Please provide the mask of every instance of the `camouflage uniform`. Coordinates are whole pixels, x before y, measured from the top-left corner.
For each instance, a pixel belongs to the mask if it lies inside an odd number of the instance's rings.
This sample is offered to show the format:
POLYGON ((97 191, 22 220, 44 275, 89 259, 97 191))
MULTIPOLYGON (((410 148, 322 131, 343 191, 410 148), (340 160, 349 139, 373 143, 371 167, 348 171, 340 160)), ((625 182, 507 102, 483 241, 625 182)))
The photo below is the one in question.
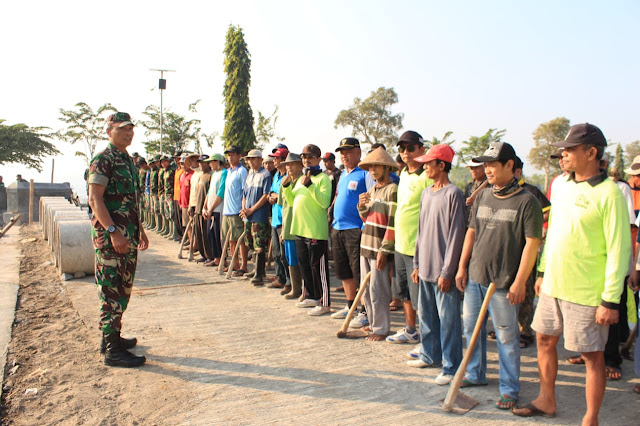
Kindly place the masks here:
POLYGON ((165 197, 164 198, 164 215, 169 221, 173 220, 173 208, 174 188, 175 172, 177 168, 176 164, 172 162, 165 170, 163 176, 164 180, 163 184, 165 197))
POLYGON ((157 165, 153 167, 150 175, 150 191, 151 211, 154 215, 159 213, 158 204, 158 169, 157 165))
POLYGON ((147 170, 139 169, 138 174, 139 180, 138 178, 139 183, 140 193, 140 211, 148 212, 148 209, 146 197, 144 195, 143 187, 145 189, 145 185, 147 170))
POLYGON ((92 239, 96 254, 95 277, 99 295, 102 302, 101 311, 100 328, 104 334, 111 334, 120 331, 122 314, 126 310, 130 297, 137 264, 137 250, 140 235, 138 206, 140 189, 134 164, 128 154, 120 151, 110 143, 107 148, 95 156, 91 162, 88 178, 89 184, 97 184, 105 187, 103 198, 106 207, 118 231, 128 240, 129 248, 125 254, 116 253, 107 231, 94 214, 92 218, 92 239))

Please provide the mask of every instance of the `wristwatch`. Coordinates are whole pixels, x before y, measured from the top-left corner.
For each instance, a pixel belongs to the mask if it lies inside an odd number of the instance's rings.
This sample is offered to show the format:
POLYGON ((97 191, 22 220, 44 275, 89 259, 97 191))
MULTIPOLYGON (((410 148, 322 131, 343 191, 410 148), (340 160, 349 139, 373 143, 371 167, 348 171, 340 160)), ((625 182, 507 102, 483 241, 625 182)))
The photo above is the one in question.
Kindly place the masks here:
POLYGON ((115 225, 112 225, 108 227, 107 230, 110 233, 112 233, 116 231, 116 229, 115 225))

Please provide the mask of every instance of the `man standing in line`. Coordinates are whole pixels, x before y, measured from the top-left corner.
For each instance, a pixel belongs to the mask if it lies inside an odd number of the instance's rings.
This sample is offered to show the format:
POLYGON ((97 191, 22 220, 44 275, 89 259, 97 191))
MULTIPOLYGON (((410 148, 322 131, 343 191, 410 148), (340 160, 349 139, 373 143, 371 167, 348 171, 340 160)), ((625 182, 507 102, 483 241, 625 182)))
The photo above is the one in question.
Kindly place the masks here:
MULTIPOLYGON (((331 239, 335 273, 337 278, 341 280, 347 302, 345 307, 330 316, 336 319, 345 319, 353 303, 361 280, 360 271, 360 253, 361 231, 363 223, 357 210, 359 195, 366 192, 366 178, 367 172, 358 167, 361 157, 360 142, 355 138, 348 137, 341 140, 336 152, 340 153, 341 162, 345 166, 345 170, 338 182, 337 190, 333 205, 333 214, 334 218, 331 229, 331 239)), ((359 324, 364 321, 363 327, 368 324, 366 315, 364 312, 354 319, 359 324)))
POLYGON ((609 326, 620 321, 617 309, 627 273, 631 254, 631 239, 626 201, 617 186, 600 169, 600 161, 608 143, 599 128, 587 123, 572 126, 565 140, 552 145, 563 148, 563 162, 570 175, 569 180, 554 189, 551 202, 553 206, 544 252, 538 269, 539 273, 536 289, 540 297, 533 322, 533 328, 537 333, 537 341, 540 390, 538 397, 526 405, 513 409, 513 413, 519 416, 554 416, 556 411, 555 384, 557 373, 557 345, 560 335, 564 334, 565 348, 571 351, 580 352, 586 366, 586 396, 587 410, 582 420, 582 425, 596 425, 606 385, 604 355, 609 326))
POLYGON ((172 240, 176 238, 177 235, 173 219, 174 214, 173 211, 174 185, 176 166, 171 157, 166 157, 162 162, 164 170, 163 180, 162 184, 164 185, 164 202, 163 209, 168 231, 165 235, 165 237, 172 240))
MULTIPOLYGON (((394 259, 395 265, 396 278, 393 282, 392 289, 393 298, 402 300, 406 326, 393 335, 386 338, 388 343, 410 343, 415 345, 420 341, 416 327, 416 311, 418 307, 419 286, 410 279, 414 266, 414 256, 420 206, 420 198, 423 190, 433 183, 424 171, 423 164, 415 160, 424 154, 424 142, 422 136, 414 131, 407 131, 402 134, 397 144, 402 160, 408 166, 401 172, 398 187, 397 211, 395 215, 396 238, 394 259)), ((409 356, 416 353, 415 349, 409 356)), ((418 355, 420 349, 416 347, 418 355)))
POLYGON ((465 217, 468 225, 469 224, 471 207, 476 198, 470 196, 486 181, 486 177, 484 169, 484 165, 481 163, 477 163, 471 160, 464 166, 468 167, 472 178, 472 181, 467 184, 465 188, 464 194, 466 201, 465 217))
POLYGON ((158 181, 159 164, 160 155, 156 155, 151 158, 150 166, 151 170, 149 178, 150 197, 151 205, 151 214, 153 218, 153 225, 150 229, 155 232, 159 231, 161 224, 161 220, 159 216, 158 181))
POLYGON ((138 177, 140 192, 140 206, 139 208, 141 219, 144 225, 147 214, 148 207, 146 193, 146 176, 149 169, 146 161, 143 157, 139 157, 136 161, 138 169, 138 177))
POLYGON ((271 233, 269 227, 269 205, 267 201, 272 183, 271 174, 263 166, 263 156, 261 150, 253 149, 245 157, 251 169, 246 178, 242 201, 242 208, 239 215, 245 222, 244 229, 246 233, 245 243, 248 247, 252 240, 255 258, 255 274, 251 281, 254 286, 263 285, 266 278, 266 257, 271 233))
POLYGON ((207 218, 203 215, 211 178, 211 169, 208 161, 210 156, 203 154, 198 159, 198 163, 200 173, 196 182, 193 187, 196 199, 195 205, 189 209, 193 209, 192 215, 193 217, 193 235, 198 250, 201 256, 196 262, 199 263, 204 263, 213 261, 213 254, 211 245, 209 243, 209 229, 207 226, 207 218))
POLYGON ((180 216, 182 221, 183 233, 186 232, 190 242, 192 238, 192 231, 191 227, 188 227, 189 219, 188 211, 191 188, 191 179, 195 171, 191 167, 192 163, 191 158, 185 153, 181 158, 181 162, 184 171, 180 178, 179 204, 181 212, 180 216))
POLYGON ((281 182, 286 173, 286 166, 284 163, 289 153, 288 149, 284 148, 280 148, 268 156, 272 158, 277 171, 273 177, 269 195, 268 201, 272 208, 271 221, 271 238, 273 250, 273 256, 275 263, 275 271, 276 275, 273 283, 269 284, 268 287, 273 288, 282 288, 281 295, 288 294, 291 290, 290 274, 285 254, 284 243, 281 238, 283 221, 282 218, 282 205, 278 204, 278 198, 281 188, 281 182))
POLYGON ((241 263, 239 263, 237 257, 234 265, 228 265, 235 271, 233 276, 243 276, 247 271, 248 248, 243 242, 238 240, 244 231, 244 225, 242 220, 239 215, 242 208, 242 202, 244 187, 248 172, 240 163, 242 152, 238 146, 232 145, 226 149, 224 153, 227 157, 230 166, 228 170, 225 186, 222 227, 222 234, 221 238, 225 239, 229 231, 231 231, 229 247, 231 253, 233 253, 237 244, 241 244, 239 251, 240 253, 241 263))
POLYGON ((226 182, 227 171, 224 167, 225 161, 223 154, 215 153, 208 161, 212 170, 212 174, 209 189, 203 210, 203 217, 207 220, 206 225, 209 237, 209 241, 212 251, 213 260, 205 263, 205 266, 218 266, 220 262, 222 253, 221 228, 221 215, 223 208, 225 186, 226 182))
POLYGON ((339 181, 341 174, 340 169, 336 168, 335 163, 336 158, 334 154, 330 152, 326 152, 322 157, 323 162, 325 167, 324 173, 328 176, 330 180, 332 185, 331 194, 331 202, 332 204, 336 194, 337 185, 339 181))
POLYGON ((450 383, 462 360, 462 327, 460 308, 460 294, 453 282, 457 270, 466 230, 464 197, 461 190, 449 181, 449 173, 454 155, 453 149, 448 144, 438 144, 429 149, 426 155, 415 159, 425 164, 425 173, 435 183, 422 192, 420 206, 413 271, 411 275, 412 281, 419 286, 419 315, 421 351, 419 359, 407 361, 409 366, 422 367, 442 365, 442 370, 435 380, 436 385, 445 385, 450 383))
MULTIPOLYGON (((464 293, 464 307, 463 326, 466 339, 470 341, 489 285, 494 282, 496 290, 489 304, 489 312, 496 332, 499 363, 499 397, 495 404, 498 409, 510 409, 516 404, 520 389, 520 354, 518 316, 518 306, 525 298, 527 280, 535 264, 542 233, 542 210, 535 197, 520 187, 514 175, 516 154, 511 144, 500 142, 491 144, 484 154, 472 161, 484 163, 488 182, 492 186, 481 191, 472 207, 471 218, 466 235, 456 279, 457 288, 464 293)), ((487 384, 486 373, 486 317, 479 342, 472 354, 462 386, 482 386, 487 384)))
POLYGON ((293 206, 293 217, 291 233, 296 236, 296 246, 301 274, 303 279, 307 298, 296 305, 301 308, 314 308, 307 314, 313 316, 319 316, 330 312, 330 297, 328 263, 328 233, 327 210, 330 204, 331 184, 326 174, 322 173, 319 165, 321 153, 320 148, 311 144, 304 147, 301 154, 303 164, 305 167, 303 176, 296 181, 295 185, 291 185, 291 178, 285 177, 282 182, 282 191, 288 203, 293 206))
POLYGON ((102 343, 105 353, 104 363, 110 366, 137 367, 143 365, 146 360, 144 356, 137 356, 127 351, 137 344, 137 339, 121 339, 122 316, 127 307, 131 294, 137 263, 137 250, 147 250, 148 240, 139 216, 138 203, 140 190, 133 162, 127 152, 127 147, 131 144, 134 133, 130 114, 118 112, 107 117, 107 132, 110 142, 106 149, 98 154, 92 159, 87 180, 89 185, 89 203, 93 211, 92 224, 92 239, 96 254, 96 269, 95 277, 99 295, 102 302, 100 328, 102 332, 102 343))
POLYGON ((174 223, 174 227, 177 235, 174 241, 180 241, 183 234, 183 230, 181 216, 181 209, 179 205, 180 189, 180 178, 184 172, 183 164, 181 163, 182 151, 177 151, 173 157, 175 174, 174 172, 173 207, 173 215, 172 219, 174 223))

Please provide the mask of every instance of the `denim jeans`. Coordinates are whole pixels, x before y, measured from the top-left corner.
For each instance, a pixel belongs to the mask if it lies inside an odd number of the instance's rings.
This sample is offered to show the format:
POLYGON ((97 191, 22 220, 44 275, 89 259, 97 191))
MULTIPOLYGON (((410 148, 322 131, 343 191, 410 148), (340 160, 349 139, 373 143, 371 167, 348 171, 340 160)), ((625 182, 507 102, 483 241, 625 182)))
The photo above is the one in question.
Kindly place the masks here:
POLYGON ((455 374, 462 360, 462 327, 460 307, 460 294, 453 281, 449 291, 444 293, 438 288, 437 283, 429 282, 420 279, 419 290, 419 303, 418 316, 420 327, 421 348, 420 357, 426 363, 436 365, 442 364, 442 372, 449 375, 455 374))
MULTIPOLYGON (((496 334, 499 360, 499 387, 500 393, 517 399, 520 389, 519 377, 520 373, 520 347, 519 343, 520 335, 518 320, 518 305, 511 305, 507 297, 508 289, 497 289, 489 304, 488 312, 492 319, 496 334)), ((464 333, 468 343, 471 339, 481 307, 487 292, 488 287, 469 280, 465 292, 463 314, 464 333)), ((465 378, 472 383, 486 383, 487 356, 486 347, 487 336, 486 327, 487 318, 485 318, 477 344, 469 362, 465 378)))

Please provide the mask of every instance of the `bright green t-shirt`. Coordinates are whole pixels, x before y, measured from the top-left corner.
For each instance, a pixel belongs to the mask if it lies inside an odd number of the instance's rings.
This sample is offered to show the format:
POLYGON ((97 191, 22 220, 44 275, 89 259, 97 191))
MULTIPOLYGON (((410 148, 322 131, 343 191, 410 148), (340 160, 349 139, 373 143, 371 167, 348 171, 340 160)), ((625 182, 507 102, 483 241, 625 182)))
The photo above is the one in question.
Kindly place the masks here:
POLYGON ((395 216, 395 250, 403 255, 414 256, 419 216, 421 194, 424 189, 432 185, 433 181, 427 177, 422 165, 416 172, 409 173, 406 168, 401 172, 397 192, 397 208, 395 216))
POLYGON ((554 185, 551 202, 552 206, 544 251, 538 270, 545 273, 541 291, 545 294, 555 298, 586 306, 598 306, 603 302, 608 307, 619 302, 628 270, 631 253, 631 241, 628 210, 624 197, 618 186, 604 175, 598 175, 586 181, 577 183, 571 178, 561 185, 554 185))

